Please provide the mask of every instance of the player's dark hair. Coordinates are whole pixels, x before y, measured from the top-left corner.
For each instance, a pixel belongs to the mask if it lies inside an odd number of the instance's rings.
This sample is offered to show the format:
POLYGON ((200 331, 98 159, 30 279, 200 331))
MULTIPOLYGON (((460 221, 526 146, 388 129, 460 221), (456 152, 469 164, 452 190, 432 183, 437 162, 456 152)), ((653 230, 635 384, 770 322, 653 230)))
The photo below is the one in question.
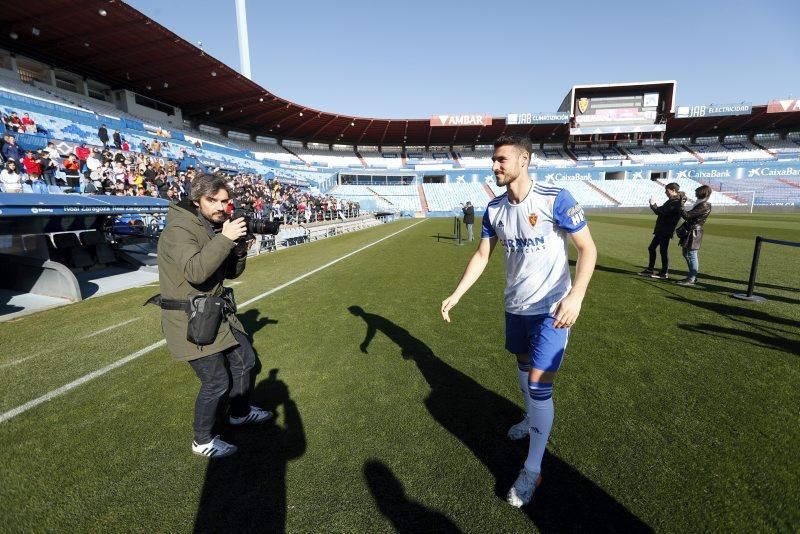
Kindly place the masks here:
POLYGON ((526 151, 530 159, 532 152, 532 144, 530 138, 526 136, 514 135, 503 135, 495 140, 494 147, 496 149, 503 146, 513 146, 526 151))

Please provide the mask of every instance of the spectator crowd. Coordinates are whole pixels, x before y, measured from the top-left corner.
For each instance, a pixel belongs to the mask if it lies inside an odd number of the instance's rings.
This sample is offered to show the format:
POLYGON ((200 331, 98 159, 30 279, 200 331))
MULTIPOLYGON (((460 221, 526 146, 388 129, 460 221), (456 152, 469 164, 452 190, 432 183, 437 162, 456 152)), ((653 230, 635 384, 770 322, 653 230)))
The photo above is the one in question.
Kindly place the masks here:
MULTIPOLYGON (((110 136, 104 124, 98 129, 98 136, 104 147, 90 147, 85 143, 77 145, 64 157, 51 141, 41 150, 23 150, 17 143, 16 134, 36 132, 36 125, 26 112, 21 118, 15 111, 3 117, 6 132, 0 144, 1 167, 0 174, 0 190, 7 192, 22 192, 26 185, 35 193, 46 193, 53 185, 61 191, 89 194, 157 197, 177 202, 188 196, 192 180, 197 174, 206 170, 196 156, 183 150, 181 160, 175 161, 162 157, 162 145, 169 142, 153 139, 149 144, 142 141, 134 153, 126 140, 116 131, 110 136)), ((252 213, 255 218, 281 219, 286 223, 310 223, 315 221, 350 217, 358 214, 358 204, 329 196, 312 194, 309 190, 251 173, 224 173, 235 192, 231 209, 240 208, 252 213)))

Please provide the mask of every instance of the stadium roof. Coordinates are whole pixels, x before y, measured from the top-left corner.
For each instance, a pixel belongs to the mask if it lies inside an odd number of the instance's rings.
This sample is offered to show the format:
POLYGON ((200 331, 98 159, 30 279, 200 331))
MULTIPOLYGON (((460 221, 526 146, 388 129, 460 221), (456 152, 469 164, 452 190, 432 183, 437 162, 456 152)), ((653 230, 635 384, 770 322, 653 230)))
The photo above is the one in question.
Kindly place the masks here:
MULTIPOLYGON (((505 118, 494 118, 491 126, 453 126, 431 127, 429 119, 380 119, 337 114, 306 107, 275 95, 120 0, 39 0, 35 2, 7 2, 0 11, 0 27, 8 29, 0 34, 0 46, 59 68, 79 73, 120 89, 125 88, 181 108, 185 118, 251 134, 307 141, 353 145, 460 145, 487 144, 503 133, 527 134, 537 141, 565 142, 569 136, 568 124, 506 125, 505 118)), ((800 128, 800 113, 765 114, 766 108, 762 106, 749 116, 669 120, 667 130, 668 137, 710 135, 715 132, 746 133, 768 129, 800 128)))

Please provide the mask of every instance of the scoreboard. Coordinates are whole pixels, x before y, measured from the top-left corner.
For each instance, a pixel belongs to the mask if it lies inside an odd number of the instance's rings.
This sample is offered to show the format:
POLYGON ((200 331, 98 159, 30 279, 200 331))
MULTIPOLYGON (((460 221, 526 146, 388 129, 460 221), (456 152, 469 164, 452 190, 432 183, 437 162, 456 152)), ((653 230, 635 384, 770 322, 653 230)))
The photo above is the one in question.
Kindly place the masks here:
POLYGON ((673 108, 675 85, 674 80, 664 82, 644 82, 595 85, 573 86, 559 109, 570 113, 571 123, 570 134, 575 136, 629 133, 664 132, 666 128, 665 121, 666 116, 673 108))

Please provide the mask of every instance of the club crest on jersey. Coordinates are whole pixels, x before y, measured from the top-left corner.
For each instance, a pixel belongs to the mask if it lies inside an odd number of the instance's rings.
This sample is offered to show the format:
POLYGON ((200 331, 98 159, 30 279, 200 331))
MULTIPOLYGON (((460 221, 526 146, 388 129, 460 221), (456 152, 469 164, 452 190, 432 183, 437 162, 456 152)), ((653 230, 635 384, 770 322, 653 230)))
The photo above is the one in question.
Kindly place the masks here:
POLYGON ((535 213, 533 213, 528 216, 528 219, 532 227, 535 227, 536 223, 537 223, 538 217, 535 213))
POLYGON ((589 104, 589 99, 587 98, 580 98, 578 101, 578 108, 581 113, 585 113, 587 111, 589 104))

